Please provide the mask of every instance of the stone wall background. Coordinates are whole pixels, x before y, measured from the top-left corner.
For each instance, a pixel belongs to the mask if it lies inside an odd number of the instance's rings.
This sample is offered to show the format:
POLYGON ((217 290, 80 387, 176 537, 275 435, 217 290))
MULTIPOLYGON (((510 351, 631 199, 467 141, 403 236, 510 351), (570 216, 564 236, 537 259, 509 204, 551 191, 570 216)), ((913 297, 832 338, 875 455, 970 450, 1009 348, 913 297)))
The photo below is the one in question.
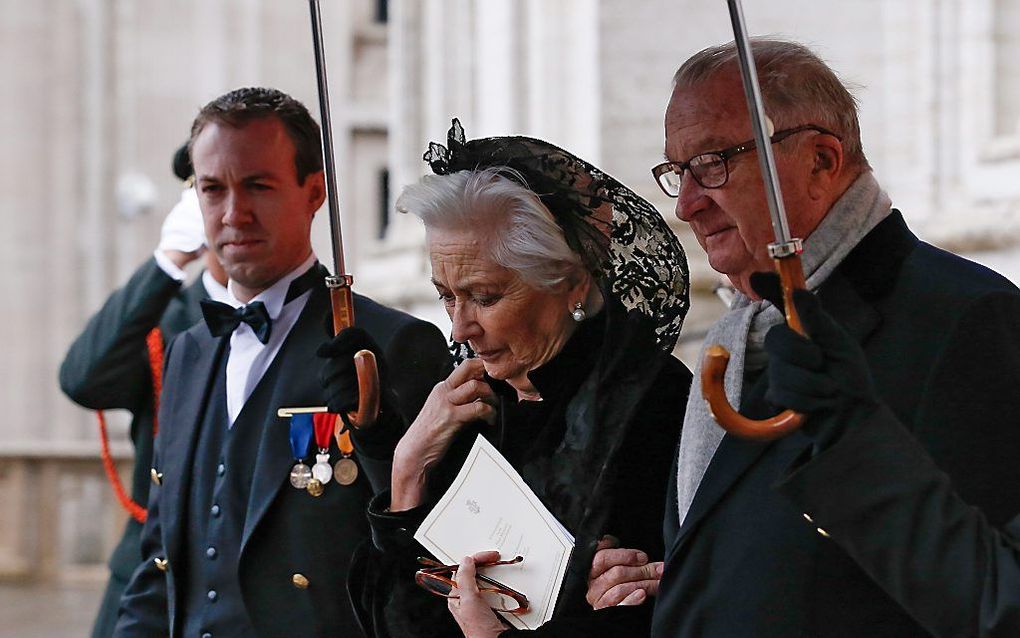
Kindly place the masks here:
MULTIPOLYGON (((274 85, 296 96, 318 113, 306 3, 275 0, 0 0, 0 140, 0 304, 0 510, 0 577, 45 580, 97 573, 124 522, 100 472, 94 417, 65 400, 56 385, 56 371, 68 345, 88 317, 155 247, 161 220, 180 194, 169 168, 171 153, 186 137, 193 114, 209 99, 241 84, 274 85)), ((732 38, 724 3, 699 0, 322 0, 348 266, 362 292, 448 326, 430 286, 422 232, 415 221, 391 212, 399 187, 424 173, 420 155, 428 140, 444 140, 451 116, 460 117, 470 137, 516 133, 548 138, 599 165, 653 201, 672 220, 671 202, 659 194, 647 171, 662 155, 662 116, 672 73, 683 58, 705 46, 732 38)), ((1020 2, 1009 0, 744 0, 748 23, 753 34, 778 34, 809 43, 858 89, 866 150, 878 176, 921 237, 990 264, 1020 282, 1020 2)), ((695 301, 679 355, 693 363, 703 330, 723 308, 709 292, 715 280, 692 238, 677 224, 695 272, 695 301)), ((111 426, 116 452, 127 465, 126 416, 113 414, 111 426)), ((323 210, 314 232, 318 255, 329 262, 328 228, 323 210)))

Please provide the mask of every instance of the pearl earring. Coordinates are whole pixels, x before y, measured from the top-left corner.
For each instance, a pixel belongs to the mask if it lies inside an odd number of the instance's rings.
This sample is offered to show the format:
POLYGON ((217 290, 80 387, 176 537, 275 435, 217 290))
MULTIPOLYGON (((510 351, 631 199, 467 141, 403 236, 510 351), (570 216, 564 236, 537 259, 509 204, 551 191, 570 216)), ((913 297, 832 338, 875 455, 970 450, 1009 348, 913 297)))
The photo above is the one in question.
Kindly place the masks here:
POLYGON ((574 309, 571 314, 574 321, 579 322, 584 321, 586 317, 586 313, 584 309, 583 310, 583 305, 580 301, 575 303, 574 309))

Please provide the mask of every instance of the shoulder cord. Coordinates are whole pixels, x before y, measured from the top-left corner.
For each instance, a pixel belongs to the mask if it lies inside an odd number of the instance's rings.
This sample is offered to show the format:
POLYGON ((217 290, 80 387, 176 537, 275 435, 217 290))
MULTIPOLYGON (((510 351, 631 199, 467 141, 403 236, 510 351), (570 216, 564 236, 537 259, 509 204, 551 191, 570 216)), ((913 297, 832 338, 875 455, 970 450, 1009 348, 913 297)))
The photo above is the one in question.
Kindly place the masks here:
MULTIPOLYGON (((147 516, 146 507, 136 502, 127 494, 116 468, 110 452, 108 436, 104 414, 101 410, 96 412, 99 428, 101 444, 101 457, 105 472, 117 499, 123 508, 139 523, 145 523, 147 516)), ((159 400, 162 383, 162 373, 164 353, 164 344, 161 330, 157 327, 151 330, 146 337, 146 342, 152 377, 153 399, 153 439, 158 432, 158 422, 159 400)))

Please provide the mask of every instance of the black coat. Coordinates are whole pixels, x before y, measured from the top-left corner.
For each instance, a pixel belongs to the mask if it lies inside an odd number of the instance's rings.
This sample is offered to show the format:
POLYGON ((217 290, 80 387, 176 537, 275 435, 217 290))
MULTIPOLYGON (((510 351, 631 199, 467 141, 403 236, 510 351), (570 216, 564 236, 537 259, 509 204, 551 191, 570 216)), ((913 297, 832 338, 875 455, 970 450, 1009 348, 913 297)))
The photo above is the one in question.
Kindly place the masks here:
MULTIPOLYGON (((292 461, 287 428, 274 411, 265 415, 244 526, 238 571, 246 611, 258 635, 281 636, 296 631, 308 636, 358 635, 344 589, 351 552, 368 536, 363 511, 375 483, 388 483, 389 458, 357 454, 362 476, 350 487, 331 484, 320 499, 290 487, 288 479, 292 461), (310 584, 305 589, 294 585, 293 574, 302 574, 310 584)), ((145 560, 134 574, 122 600, 116 636, 177 636, 182 624, 175 616, 182 594, 175 586, 175 570, 187 563, 183 551, 190 470, 209 384, 216 372, 218 342, 202 322, 173 341, 168 355, 155 466, 163 474, 161 485, 152 489, 142 545, 145 560), (156 558, 168 561, 166 572, 157 569, 156 558)), ((401 411, 415 415, 428 391, 450 367, 445 341, 435 326, 355 294, 356 323, 370 333, 383 350, 401 411)), ((329 308, 328 292, 319 284, 270 368, 278 366, 278 384, 265 390, 270 393, 269 404, 275 407, 324 404, 317 373, 323 363, 314 353, 325 340, 324 320, 329 308)))
MULTIPOLYGON (((937 637, 976 636, 992 638, 1014 638, 1020 635, 1020 517, 1015 518, 999 532, 977 508, 970 506, 955 490, 952 482, 889 410, 882 410, 844 434, 830 449, 795 467, 778 488, 799 509, 810 514, 814 522, 920 624, 937 637)), ((1003 486, 1004 491, 1016 490, 1016 486, 1003 486)))
MULTIPOLYGON (((201 319, 199 301, 208 296, 200 280, 185 288, 161 269, 154 259, 148 259, 132 276, 126 284, 111 295, 71 345, 60 368, 59 377, 61 389, 75 403, 93 410, 125 409, 132 413, 130 432, 135 451, 131 485, 131 498, 143 506, 147 503, 153 447, 153 394, 151 369, 146 343, 146 335, 158 324, 166 342, 201 319)), ((94 638, 112 636, 121 593, 140 560, 141 524, 130 517, 119 542, 109 560, 111 576, 93 631, 94 638)))
POLYGON ((543 636, 646 636, 650 622, 650 606, 593 610, 585 600, 595 544, 604 533, 618 536, 622 546, 644 548, 653 561, 662 559, 660 525, 672 451, 677 439, 692 375, 681 362, 657 350, 651 330, 635 316, 625 317, 620 307, 609 303, 605 312, 582 325, 556 357, 528 375, 543 397, 541 404, 517 405, 515 393, 504 382, 492 382, 501 404, 498 426, 471 426, 457 436, 440 469, 430 479, 428 502, 408 512, 388 513, 389 493, 379 494, 368 508, 375 544, 361 549, 349 584, 361 619, 369 635, 395 638, 461 635, 443 599, 417 588, 414 582, 415 558, 426 552, 412 537, 414 531, 455 476, 479 431, 498 447, 555 516, 575 536, 575 546, 552 621, 533 633, 543 636))
MULTIPOLYGON (((1002 277, 982 267, 916 240, 897 211, 870 232, 818 291, 824 307, 862 345, 882 400, 949 476, 963 499, 983 510, 993 524, 1001 524, 1020 513, 1020 490, 1003 487, 1020 485, 1020 428, 1016 427, 1020 401, 1014 382, 1020 377, 1020 303, 1017 289, 1002 277)), ((847 554, 773 487, 791 465, 812 450, 805 435, 797 433, 770 444, 749 443, 726 435, 712 460, 682 526, 678 524, 675 491, 671 492, 665 527, 667 561, 656 606, 653 635, 660 638, 698 636, 886 636, 899 638, 930 635, 847 554)), ((755 418, 775 412, 764 400, 764 374, 745 395, 742 411, 755 418)), ((897 533, 914 533, 923 522, 905 515, 897 533)))

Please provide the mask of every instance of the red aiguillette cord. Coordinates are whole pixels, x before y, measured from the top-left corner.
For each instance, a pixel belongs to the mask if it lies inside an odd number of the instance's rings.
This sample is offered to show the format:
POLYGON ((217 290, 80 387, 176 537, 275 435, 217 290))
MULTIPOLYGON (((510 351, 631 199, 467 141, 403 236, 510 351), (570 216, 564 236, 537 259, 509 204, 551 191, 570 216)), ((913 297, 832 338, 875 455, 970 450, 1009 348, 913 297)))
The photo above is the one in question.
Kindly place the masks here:
MULTIPOLYGON (((99 428, 101 447, 101 457, 105 473, 119 503, 138 523, 144 523, 147 518, 147 511, 145 507, 137 503, 128 495, 118 474, 110 451, 106 421, 102 411, 96 411, 99 428)), ((158 432, 158 423, 159 401, 162 383, 163 358, 164 354, 164 343, 160 329, 156 327, 147 334, 146 340, 152 377, 153 397, 153 439, 158 432)))

